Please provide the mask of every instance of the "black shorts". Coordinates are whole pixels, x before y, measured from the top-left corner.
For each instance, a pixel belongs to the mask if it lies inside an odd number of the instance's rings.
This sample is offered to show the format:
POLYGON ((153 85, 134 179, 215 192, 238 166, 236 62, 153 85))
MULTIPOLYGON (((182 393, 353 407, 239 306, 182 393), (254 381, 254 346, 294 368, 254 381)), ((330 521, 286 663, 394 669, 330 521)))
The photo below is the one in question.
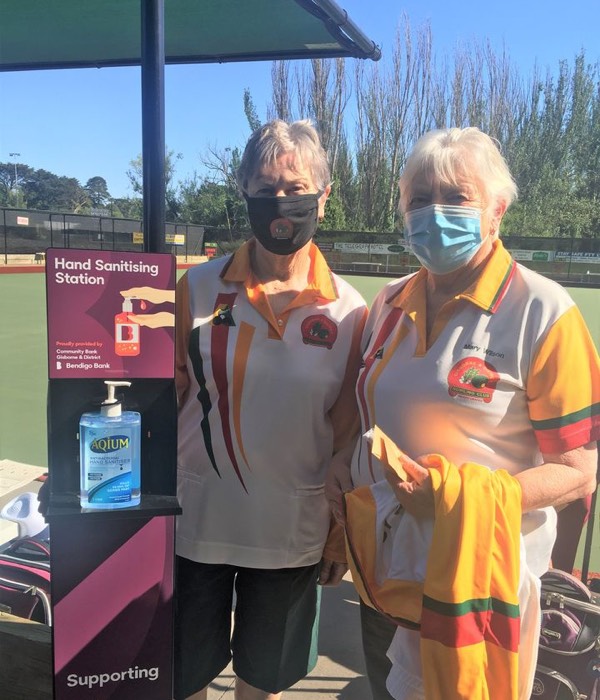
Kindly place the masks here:
POLYGON ((318 565, 286 569, 254 569, 218 564, 203 564, 177 557, 175 643, 175 699, 182 700, 205 687, 233 660, 233 671, 245 682, 266 692, 277 693, 295 684, 315 667, 317 659, 317 636, 321 587, 317 587, 318 565), (233 633, 231 635, 231 619, 234 587, 236 596, 233 633))

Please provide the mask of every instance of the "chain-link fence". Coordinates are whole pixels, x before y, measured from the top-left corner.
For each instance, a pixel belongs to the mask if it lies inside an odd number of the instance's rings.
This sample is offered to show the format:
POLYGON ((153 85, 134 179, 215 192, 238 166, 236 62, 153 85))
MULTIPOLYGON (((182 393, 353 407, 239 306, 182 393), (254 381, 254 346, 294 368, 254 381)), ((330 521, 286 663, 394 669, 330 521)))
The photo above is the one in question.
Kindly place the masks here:
MULTIPOLYGON (((0 209, 0 250, 5 264, 12 262, 43 261, 46 249, 51 247, 140 252, 144 250, 141 220, 16 209, 0 209)), ((195 224, 184 224, 166 223, 165 228, 166 251, 186 259, 203 255, 205 227, 195 224)))
MULTIPOLYGON (((0 209, 0 261, 7 263, 42 263, 48 247, 76 248, 119 251, 143 251, 142 220, 15 209, 0 209)), ((323 231, 318 233, 315 239, 332 269, 341 272, 355 272, 396 276, 412 272, 420 265, 397 233, 323 231)), ((503 236, 504 245, 519 262, 545 275, 561 281, 600 285, 600 238, 558 238, 511 236, 503 236)), ((165 223, 166 250, 177 256, 179 261, 194 263, 203 255, 220 256, 234 251, 250 234, 246 232, 209 227, 196 224, 165 223)))

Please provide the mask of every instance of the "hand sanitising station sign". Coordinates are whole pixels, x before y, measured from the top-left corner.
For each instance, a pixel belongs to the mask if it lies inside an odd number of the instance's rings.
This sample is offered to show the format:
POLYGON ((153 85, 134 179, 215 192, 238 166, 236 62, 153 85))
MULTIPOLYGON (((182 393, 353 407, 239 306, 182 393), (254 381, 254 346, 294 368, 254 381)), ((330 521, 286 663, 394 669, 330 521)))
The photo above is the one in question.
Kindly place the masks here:
POLYGON ((174 363, 174 258, 169 255, 59 249, 48 249, 46 261, 48 301, 49 359, 49 378, 133 377, 156 378, 172 376, 174 363))

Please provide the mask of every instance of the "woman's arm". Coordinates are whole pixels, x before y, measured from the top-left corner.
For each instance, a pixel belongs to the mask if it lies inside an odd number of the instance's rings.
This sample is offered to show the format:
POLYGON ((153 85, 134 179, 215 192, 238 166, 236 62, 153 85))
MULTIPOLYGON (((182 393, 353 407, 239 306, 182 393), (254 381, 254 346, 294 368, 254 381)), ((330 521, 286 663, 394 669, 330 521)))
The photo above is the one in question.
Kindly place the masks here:
POLYGON ((356 438, 349 441, 346 446, 334 454, 325 481, 325 492, 331 512, 336 521, 340 524, 344 524, 343 494, 354 489, 351 476, 351 462, 356 442, 356 438))
MULTIPOLYGON (((583 497, 593 492, 596 486, 596 477, 598 453, 596 443, 592 442, 584 446, 562 453, 544 455, 544 463, 540 466, 529 468, 515 475, 521 486, 522 492, 522 510, 525 512, 549 506, 561 506, 583 497)), ((427 455, 415 461, 408 459, 402 464, 412 481, 402 481, 389 467, 384 473, 398 500, 406 510, 416 516, 432 516, 434 504, 432 486, 427 468, 427 455)))
POLYGON ((592 493, 596 486, 596 476, 598 460, 597 442, 591 442, 586 445, 563 453, 543 454, 544 463, 540 466, 527 469, 516 475, 522 487, 522 508, 524 512, 548 506, 560 507, 592 493))
POLYGON ((186 397, 190 382, 187 370, 187 360, 189 339, 192 323, 189 310, 189 296, 188 277, 186 273, 179 281, 176 288, 175 325, 175 380, 178 402, 180 407, 186 397))

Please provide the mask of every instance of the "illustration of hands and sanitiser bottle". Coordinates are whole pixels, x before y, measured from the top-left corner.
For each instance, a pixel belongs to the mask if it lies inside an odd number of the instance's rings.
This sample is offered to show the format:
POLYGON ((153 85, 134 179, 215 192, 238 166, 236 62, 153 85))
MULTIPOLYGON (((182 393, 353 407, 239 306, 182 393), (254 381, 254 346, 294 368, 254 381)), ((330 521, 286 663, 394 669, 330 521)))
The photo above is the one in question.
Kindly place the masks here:
POLYGON ((147 302, 155 305, 165 303, 175 303, 175 294, 174 290, 157 289, 149 286, 135 287, 120 292, 123 297, 122 309, 115 317, 115 353, 119 356, 137 356, 141 353, 140 332, 140 327, 144 326, 153 329, 165 327, 174 327, 175 317, 173 312, 163 311, 146 314, 133 312, 133 299, 140 301, 140 310, 145 311, 147 302))

